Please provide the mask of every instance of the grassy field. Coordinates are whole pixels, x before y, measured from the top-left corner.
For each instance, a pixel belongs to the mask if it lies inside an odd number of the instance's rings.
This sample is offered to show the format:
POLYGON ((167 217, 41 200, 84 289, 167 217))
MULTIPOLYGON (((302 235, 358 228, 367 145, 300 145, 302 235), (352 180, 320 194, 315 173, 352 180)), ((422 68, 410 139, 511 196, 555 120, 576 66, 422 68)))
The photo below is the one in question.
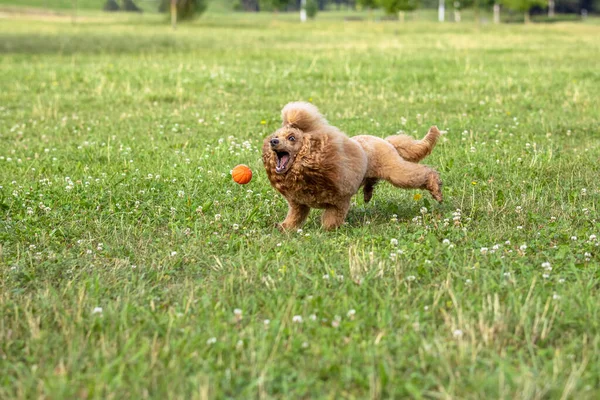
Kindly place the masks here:
POLYGON ((0 398, 470 398, 592 399, 600 397, 599 186, 600 25, 564 24, 522 26, 319 22, 301 25, 284 16, 207 16, 174 32, 157 16, 103 16, 98 13, 73 26, 68 18, 2 20, 0 35, 0 398), (367 206, 358 195, 345 226, 335 232, 322 231, 316 210, 301 231, 283 234, 272 227, 285 217, 286 204, 268 183, 260 158, 261 139, 278 127, 280 107, 292 100, 313 101, 331 121, 350 135, 367 133, 383 137, 401 130, 421 137, 433 123, 448 132, 426 162, 440 170, 445 186, 445 203, 437 206, 426 193, 399 190, 383 183, 367 206), (242 162, 254 169, 253 181, 243 187, 232 182, 228 171, 242 162))

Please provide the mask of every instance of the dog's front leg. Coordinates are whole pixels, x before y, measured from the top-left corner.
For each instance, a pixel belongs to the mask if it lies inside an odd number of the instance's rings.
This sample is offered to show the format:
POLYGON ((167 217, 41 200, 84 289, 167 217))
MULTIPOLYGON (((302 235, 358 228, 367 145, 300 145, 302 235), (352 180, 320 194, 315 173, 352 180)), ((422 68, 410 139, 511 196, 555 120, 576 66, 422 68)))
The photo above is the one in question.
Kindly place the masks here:
POLYGON ((282 230, 288 230, 298 228, 306 219, 310 211, 310 207, 300 204, 288 200, 288 207, 289 205, 288 213, 285 219, 279 226, 282 230))
POLYGON ((323 214, 322 219, 322 225, 325 230, 329 230, 336 229, 344 223, 350 204, 350 199, 347 202, 326 208, 323 214))

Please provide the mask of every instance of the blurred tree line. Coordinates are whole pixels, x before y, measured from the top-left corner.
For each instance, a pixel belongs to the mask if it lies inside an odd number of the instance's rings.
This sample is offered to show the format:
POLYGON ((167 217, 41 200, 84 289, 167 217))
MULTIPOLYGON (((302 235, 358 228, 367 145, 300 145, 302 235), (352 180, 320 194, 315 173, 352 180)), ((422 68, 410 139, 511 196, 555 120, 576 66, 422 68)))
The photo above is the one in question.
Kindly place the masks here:
MULTIPOLYGON (((448 0, 446 7, 463 9, 472 8, 491 9, 495 3, 511 10, 520 11, 525 8, 536 9, 538 13, 552 6, 556 13, 581 13, 583 9, 592 12, 600 12, 600 0, 470 0, 454 1, 448 0)), ((417 9, 437 9, 439 5, 439 0, 315 0, 319 11, 349 9, 383 9, 390 14, 394 14, 401 10, 410 11, 417 9)), ((234 0, 234 9, 238 11, 296 11, 300 9, 301 0, 234 0)))
MULTIPOLYGON (((368 10, 381 9, 403 22, 405 13, 420 9, 449 9, 454 11, 454 18, 455 22, 460 22, 460 11, 464 9, 473 9, 477 19, 480 10, 494 10, 495 22, 499 22, 499 12, 500 8, 522 16, 528 22, 530 13, 538 15, 547 14, 549 20, 556 19, 555 14, 576 14, 587 15, 587 13, 600 12, 600 0, 455 0, 310 0, 306 0, 305 7, 310 17, 314 17, 317 11, 334 10, 368 10)), ((302 6, 302 0, 233 0, 232 6, 235 11, 255 12, 262 11, 283 12, 300 10, 302 6)), ((190 19, 200 14, 206 10, 208 1, 223 1, 221 0, 155 0, 158 5, 158 11, 168 13, 175 7, 178 20, 190 19)), ((150 0, 105 0, 104 11, 123 11, 142 12, 136 3, 150 0)))

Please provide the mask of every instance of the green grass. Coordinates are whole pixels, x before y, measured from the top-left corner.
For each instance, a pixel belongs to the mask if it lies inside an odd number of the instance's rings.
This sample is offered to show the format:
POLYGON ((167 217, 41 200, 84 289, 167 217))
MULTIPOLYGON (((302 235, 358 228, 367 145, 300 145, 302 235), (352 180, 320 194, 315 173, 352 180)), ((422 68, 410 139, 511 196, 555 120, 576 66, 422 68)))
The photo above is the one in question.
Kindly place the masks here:
POLYGON ((172 32, 161 17, 141 16, 98 16, 76 26, 59 20, 4 20, 0 26, 1 75, 0 125, 0 398, 508 398, 598 398, 600 392, 599 243, 598 203, 600 47, 598 25, 477 26, 468 24, 311 22, 302 26, 282 16, 212 15, 172 32), (269 185, 260 160, 261 140, 280 125, 280 108, 291 100, 311 100, 332 122, 351 135, 367 133, 382 137, 401 130, 421 137, 433 123, 448 132, 426 162, 440 170, 445 186, 445 203, 438 205, 425 193, 378 185, 373 202, 365 206, 359 194, 344 227, 335 232, 323 232, 315 210, 301 233, 281 234, 272 227, 286 216, 286 203, 269 185), (253 182, 243 187, 232 182, 228 171, 242 162, 254 169, 253 182))

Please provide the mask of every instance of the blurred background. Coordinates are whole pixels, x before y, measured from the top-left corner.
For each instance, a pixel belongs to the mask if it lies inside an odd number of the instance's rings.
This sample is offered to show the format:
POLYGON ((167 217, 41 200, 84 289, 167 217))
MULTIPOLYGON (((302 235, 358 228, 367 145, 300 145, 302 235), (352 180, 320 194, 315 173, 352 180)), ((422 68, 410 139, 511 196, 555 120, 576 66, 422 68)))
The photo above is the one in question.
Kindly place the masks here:
POLYGON ((259 13, 282 19, 296 19, 303 21, 318 18, 331 18, 348 20, 399 21, 424 20, 448 22, 476 21, 482 23, 508 23, 551 22, 584 20, 600 12, 600 0, 464 0, 460 1, 442 0, 0 0, 0 14, 4 19, 13 14, 22 14, 85 15, 95 12, 124 12, 156 15, 162 13, 166 15, 165 21, 173 23, 194 19, 205 13, 223 14, 230 13, 259 13))

